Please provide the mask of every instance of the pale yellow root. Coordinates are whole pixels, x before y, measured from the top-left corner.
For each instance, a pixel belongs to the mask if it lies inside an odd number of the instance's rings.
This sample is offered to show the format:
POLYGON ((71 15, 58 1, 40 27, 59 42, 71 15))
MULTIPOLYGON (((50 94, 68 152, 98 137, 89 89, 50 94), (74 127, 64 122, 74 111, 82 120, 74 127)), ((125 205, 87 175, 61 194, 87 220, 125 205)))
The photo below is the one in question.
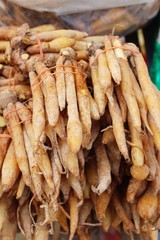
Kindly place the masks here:
POLYGON ((121 58, 120 60, 119 58, 119 62, 121 69, 122 78, 121 85, 121 90, 126 102, 130 115, 130 117, 134 127, 140 132, 141 130, 141 123, 140 112, 135 95, 130 76, 129 64, 128 63, 126 60, 121 58))
POLYGON ((19 199, 22 195, 24 191, 25 187, 25 182, 23 181, 23 177, 21 177, 19 182, 16 195, 16 199, 19 199))
POLYGON ((146 104, 144 97, 144 96, 141 89, 133 72, 130 67, 130 76, 132 83, 133 89, 135 94, 135 98, 136 97, 140 112, 141 117, 143 122, 150 133, 152 134, 152 130, 151 130, 149 125, 148 123, 147 116, 148 112, 146 104))
POLYGON ((90 107, 90 103, 88 90, 85 78, 82 71, 82 69, 79 65, 79 69, 78 67, 77 69, 78 65, 76 61, 73 61, 73 66, 75 66, 75 70, 76 74, 75 77, 76 89, 78 105, 79 109, 80 119, 81 119, 82 127, 83 131, 90 137, 91 131, 91 120, 90 107))
MULTIPOLYGON (((62 227, 66 234, 68 234, 69 230, 68 224, 67 220, 69 220, 67 218, 71 219, 70 218, 70 217, 71 216, 66 216, 66 214, 64 210, 62 207, 62 206, 59 205, 58 211, 57 214, 57 219, 61 227, 62 227)), ((67 214, 68 215, 68 212, 67 214)))
POLYGON ((137 209, 139 214, 142 219, 148 221, 152 222, 152 219, 154 219, 157 213, 158 205, 158 199, 156 194, 155 194, 153 189, 151 185, 150 184, 146 191, 139 200, 138 202, 137 209))
POLYGON ((137 211, 137 207, 136 204, 132 204, 131 207, 132 216, 136 231, 136 232, 140 234, 140 217, 137 211))
POLYGON ((154 190, 155 194, 157 194, 159 192, 160 188, 160 184, 159 180, 160 176, 160 166, 158 162, 157 153, 156 155, 155 147, 152 136, 149 133, 149 141, 150 151, 152 155, 152 158, 155 164, 156 169, 156 173, 155 178, 152 182, 152 186, 154 190))
MULTIPOLYGON (((71 47, 75 44, 75 40, 70 38, 65 37, 62 37, 58 38, 48 42, 41 42, 41 45, 43 52, 47 53, 47 52, 51 53, 51 52, 55 53, 56 51, 57 53, 62 49, 67 47, 71 47)), ((36 54, 39 53, 40 49, 39 51, 39 46, 40 45, 36 44, 32 46, 30 46, 27 48, 27 52, 32 55, 32 54, 36 54)))
POLYGON ((131 157, 132 161, 135 166, 143 166, 144 162, 144 153, 142 139, 140 134, 136 128, 134 126, 129 112, 128 115, 128 123, 131 136, 131 141, 133 144, 133 146, 131 146, 131 157))
MULTIPOLYGON (((7 137, 8 138, 1 138, 0 141, 0 153, 1 151, 0 158, 0 169, 2 165, 8 149, 10 142, 11 139, 7 137)), ((8 132, 6 128, 3 132, 4 136, 6 134, 8 134, 8 132)))
POLYGON ((51 158, 51 162, 53 175, 53 179, 55 186, 55 192, 53 196, 54 200, 55 198, 58 203, 58 198, 60 193, 61 179, 61 173, 60 173, 56 164, 56 160, 55 160, 58 156, 56 155, 58 155, 56 150, 54 147, 53 153, 50 158, 51 158))
MULTIPOLYGON (((94 99, 97 104, 99 112, 101 116, 104 114, 106 105, 107 104, 107 100, 104 90, 101 85, 98 77, 98 69, 97 62, 94 62, 91 67, 91 74, 93 89, 94 99)), ((91 57, 90 60, 91 63, 93 61, 93 57, 91 57)))
POLYGON ((159 98, 156 93, 155 87, 154 87, 150 78, 149 75, 147 67, 142 55, 139 53, 134 56, 134 59, 136 64, 136 68, 138 76, 139 83, 141 87, 144 97, 148 110, 154 119, 156 125, 159 130, 160 128, 160 102, 159 98))
POLYGON ((70 149, 68 145, 66 140, 61 140, 60 138, 59 142, 59 146, 61 154, 62 159, 62 163, 66 170, 68 170, 74 175, 77 177, 79 176, 79 170, 78 159, 77 154, 73 153, 70 149))
POLYGON ((59 114, 59 118, 57 123, 55 127, 54 128, 55 131, 60 138, 64 140, 65 138, 66 140, 66 131, 65 126, 64 119, 62 115, 63 114, 59 114))
POLYGON ((42 81, 42 91, 44 96, 46 112, 49 124, 54 127, 56 124, 58 120, 59 116, 59 110, 57 93, 55 80, 54 76, 51 76, 51 73, 49 69, 41 62, 37 62, 34 66, 37 73, 40 74, 40 78, 42 81))
POLYGON ((29 137, 32 144, 33 148, 35 147, 34 136, 33 138, 34 134, 32 122, 32 113, 30 109, 26 107, 23 103, 19 102, 16 102, 15 106, 16 106, 17 111, 16 111, 19 118, 23 123, 26 131, 28 135, 28 137, 29 137))
POLYGON ((115 89, 117 98, 120 108, 122 116, 123 122, 125 123, 127 119, 127 111, 128 113, 127 105, 122 93, 120 86, 116 86, 115 89))
POLYGON ((160 176, 160 167, 157 161, 156 162, 156 174, 155 178, 152 182, 152 186, 154 190, 155 194, 158 194, 160 189, 160 184, 159 180, 160 176))
POLYGON ((112 36, 111 38, 112 46, 115 47, 114 51, 117 58, 121 58, 126 59, 126 57, 124 53, 124 50, 122 49, 123 45, 122 47, 122 42, 120 38, 117 36, 112 36))
POLYGON ((52 39, 56 39, 62 37, 74 38, 76 34, 73 32, 67 31, 69 30, 59 29, 61 30, 47 31, 38 33, 35 35, 31 36, 31 38, 30 38, 32 42, 32 43, 36 43, 37 39, 39 39, 39 40, 48 42, 54 40, 52 39))
POLYGON ((55 186, 53 180, 53 176, 51 164, 49 157, 47 152, 44 153, 42 149, 42 154, 39 150, 39 154, 35 154, 37 164, 43 175, 47 183, 49 188, 52 189, 52 194, 55 190, 55 186))
POLYGON ((68 161, 68 168, 72 174, 74 174, 77 178, 79 175, 79 170, 78 159, 77 155, 72 152, 69 150, 66 157, 67 157, 68 161))
POLYGON ((114 181, 111 182, 113 183, 111 183, 109 191, 106 191, 101 194, 102 195, 97 196, 96 200, 94 204, 95 205, 95 209, 97 217, 98 220, 103 223, 104 219, 105 221, 106 210, 108 207, 112 196, 115 189, 115 185, 116 186, 114 181))
POLYGON ((160 130, 158 129, 157 129, 154 118, 152 116, 149 112, 148 115, 148 119, 149 125, 153 134, 153 138, 155 146, 156 146, 157 150, 160 150, 160 130))
POLYGON ((66 140, 58 139, 58 144, 60 152, 61 159, 61 163, 65 171, 68 171, 68 165, 67 167, 68 163, 67 161, 66 154, 67 154, 69 149, 68 146, 67 142, 66 140))
POLYGON ((58 167, 58 171, 61 173, 63 172, 62 165, 62 160, 58 144, 57 139, 57 135, 51 126, 47 124, 46 129, 45 127, 45 132, 51 143, 52 151, 57 151, 59 155, 59 157, 57 154, 57 157, 55 159, 56 166, 58 167))
POLYGON ((145 164, 141 166, 137 166, 133 165, 130 169, 130 172, 133 178, 137 180, 141 180, 140 181, 144 180, 148 177, 149 173, 149 169, 147 165, 145 164))
POLYGON ((33 148, 30 140, 25 130, 23 130, 25 144, 26 150, 28 156, 29 164, 31 175, 32 181, 34 188, 35 192, 37 195, 39 199, 41 199, 42 189, 42 181, 39 166, 38 168, 37 163, 33 153, 33 148))
POLYGON ((71 33, 76 35, 75 36, 74 38, 77 40, 83 39, 83 38, 88 36, 89 35, 85 32, 82 32, 82 31, 67 29, 69 30, 63 30, 66 31, 71 34, 71 33))
POLYGON ((156 161, 157 161, 154 150, 152 146, 153 145, 150 145, 148 136, 143 136, 145 137, 141 140, 143 140, 143 144, 145 155, 145 164, 148 166, 149 170, 148 180, 154 181, 153 180, 155 179, 156 173, 156 161))
POLYGON ((92 186, 92 191, 93 191, 99 195, 101 195, 109 186, 111 182, 111 170, 109 161, 105 148, 105 146, 101 143, 103 139, 99 138, 94 145, 94 149, 95 149, 97 163, 98 179, 98 187, 92 186))
POLYGON ((83 200, 83 193, 82 188, 79 181, 78 180, 74 175, 70 173, 68 178, 68 182, 72 188, 75 192, 77 196, 81 201, 80 204, 83 200))
POLYGON ((98 121, 92 121, 91 135, 91 139, 88 147, 87 150, 90 150, 91 149, 94 142, 98 135, 100 130, 100 126, 98 121))
POLYGON ((104 39, 105 48, 106 52, 106 56, 109 69, 111 73, 113 80, 114 78, 115 83, 120 84, 121 80, 121 72, 118 61, 115 54, 113 50, 109 50, 112 46, 111 40, 109 36, 106 35, 104 39))
POLYGON ((37 38, 41 40, 42 41, 50 41, 57 38, 64 37, 79 39, 83 38, 88 36, 88 34, 84 32, 82 32, 75 30, 69 30, 61 29, 59 30, 49 31, 41 33, 36 34, 31 37, 31 41, 37 42, 36 41, 37 38))
POLYGON ((93 204, 91 200, 85 200, 81 208, 80 209, 79 218, 79 222, 78 220, 79 225, 83 225, 83 223, 85 223, 87 219, 90 214, 91 211, 93 207, 93 204))
POLYGON ((97 48, 96 53, 98 56, 97 60, 98 62, 98 78, 101 85, 104 91, 104 92, 107 96, 108 100, 112 103, 113 86, 111 74, 108 68, 108 66, 106 56, 106 54, 102 52, 104 51, 100 49, 98 49, 97 48))
POLYGON ((132 222, 127 215, 121 203, 118 195, 117 192, 115 192, 112 199, 113 200, 113 204, 116 211, 120 218, 123 222, 127 226, 128 230, 134 231, 134 226, 132 222))
POLYGON ((98 220, 103 223, 103 222, 105 219, 106 211, 110 201, 112 194, 113 191, 110 192, 106 191, 104 192, 99 196, 97 196, 96 203, 95 202, 95 207, 96 215, 98 220))
POLYGON ((40 139, 41 136, 44 130, 45 126, 45 116, 44 101, 42 91, 40 85, 38 85, 39 81, 35 72, 31 71, 30 73, 29 71, 29 76, 32 93, 33 105, 32 121, 33 127, 34 136, 35 146, 35 150, 37 149, 40 139))
POLYGON ((88 42, 88 43, 84 41, 79 41, 81 40, 77 41, 76 41, 72 48, 77 51, 83 50, 87 50, 90 46, 92 44, 88 42))
POLYGON ((91 118, 95 120, 99 120, 100 118, 100 116, 97 104, 93 98, 92 97, 90 93, 89 94, 90 106, 90 110, 91 118))
POLYGON ((73 153, 77 153, 79 150, 81 146, 82 142, 82 127, 81 123, 79 119, 79 116, 77 102, 76 92, 74 80, 74 74, 73 76, 71 65, 72 67, 71 61, 67 60, 65 62, 65 68, 66 74, 65 74, 67 101, 68 106, 67 107, 68 114, 67 131, 67 142, 70 148, 73 153))
POLYGON ((141 187, 142 181, 134 179, 131 179, 128 185, 126 194, 126 198, 129 203, 133 203, 135 199, 136 194, 139 188, 141 187))
POLYGON ((61 57, 60 55, 56 62, 56 76, 55 74, 56 82, 56 86, 58 97, 58 101, 61 112, 65 107, 66 103, 66 91, 65 82, 64 67, 62 65, 64 64, 65 58, 63 55, 61 57))
POLYGON ((72 240, 76 231, 78 223, 78 215, 79 211, 78 208, 77 204, 78 206, 78 201, 77 196, 76 198, 72 192, 70 195, 69 201, 70 211, 70 233, 69 240, 72 240))
POLYGON ((17 162, 14 148, 13 143, 14 142, 11 142, 5 157, 2 168, 1 173, 1 178, 3 190, 3 192, 7 192, 13 185, 17 179, 19 175, 20 172, 19 169, 17 162))
POLYGON ((16 111, 12 111, 16 108, 14 104, 9 102, 7 110, 8 112, 11 111, 8 116, 9 121, 9 125, 11 129, 12 132, 11 133, 12 138, 15 152, 16 157, 19 168, 22 173, 23 179, 26 185, 29 186, 31 185, 31 180, 29 167, 28 160, 26 152, 24 143, 22 127, 21 127, 19 119, 17 115, 16 111))
POLYGON ((112 119, 113 131, 115 138, 116 141, 120 151, 123 155, 125 159, 129 159, 128 150, 126 142, 126 140, 124 128, 122 117, 119 106, 118 105, 117 100, 115 96, 113 96, 113 102, 112 106, 109 102, 109 111, 112 119))

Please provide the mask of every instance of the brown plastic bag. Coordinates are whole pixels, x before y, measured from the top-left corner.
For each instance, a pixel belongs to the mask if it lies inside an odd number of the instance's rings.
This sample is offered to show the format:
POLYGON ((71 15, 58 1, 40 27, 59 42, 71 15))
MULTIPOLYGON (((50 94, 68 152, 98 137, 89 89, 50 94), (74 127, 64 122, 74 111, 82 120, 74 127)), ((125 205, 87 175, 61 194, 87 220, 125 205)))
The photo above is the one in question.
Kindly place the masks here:
MULTIPOLYGON (((75 29, 87 32, 90 35, 100 35, 109 34, 115 29, 114 33, 120 35, 126 35, 134 31, 138 28, 142 26, 152 18, 157 12, 159 8, 159 0, 146 0, 147 3, 140 4, 136 5, 119 7, 115 7, 115 1, 113 0, 113 4, 114 8, 108 8, 108 2, 105 10, 100 9, 95 11, 95 6, 90 6, 91 10, 88 10, 84 12, 76 5, 77 1, 73 4, 72 9, 65 11, 66 3, 70 4, 74 0, 61 0, 64 4, 64 8, 56 7, 56 1, 46 0, 38 0, 34 1, 33 6, 28 4, 29 8, 34 8, 34 10, 25 8, 17 5, 13 2, 18 2, 26 6, 28 1, 18 0, 12 0, 12 2, 4 0, 5 10, 8 15, 6 23, 8 25, 11 23, 15 25, 20 25, 26 22, 28 22, 31 27, 34 27, 41 24, 51 23, 57 28, 68 28, 75 29), (55 8, 49 8, 47 4, 51 4, 55 4, 55 8), (40 3, 40 5, 36 5, 36 3, 40 3), (44 9, 49 11, 43 11, 44 9), (37 11, 35 10, 37 7, 37 11)), ((85 2, 86 9, 89 9, 88 3, 93 0, 89 0, 85 2)), ((123 5, 122 2, 125 3, 125 0, 121 0, 116 4, 123 5)), ((136 1, 131 1, 132 3, 136 3, 136 1)), ((146 2, 142 0, 138 2, 146 2)), ((99 3, 100 8, 102 7, 99 3)), ((82 2, 81 0, 78 2, 82 2)))

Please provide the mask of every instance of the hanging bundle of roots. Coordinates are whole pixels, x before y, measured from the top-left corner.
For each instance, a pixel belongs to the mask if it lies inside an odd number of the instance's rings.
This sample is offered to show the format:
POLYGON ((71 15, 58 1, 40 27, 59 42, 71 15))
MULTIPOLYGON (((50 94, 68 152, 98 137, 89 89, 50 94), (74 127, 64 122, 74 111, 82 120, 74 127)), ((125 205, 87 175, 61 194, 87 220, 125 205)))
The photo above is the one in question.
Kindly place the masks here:
POLYGON ((26 23, 20 27, 0 27, 0 154, 0 231, 2 239, 14 240, 18 232, 22 233, 27 240, 47 240, 52 234, 55 240, 62 238, 72 240, 76 235, 79 240, 90 240, 95 229, 102 229, 106 232, 112 227, 120 234, 124 231, 132 240, 135 234, 139 234, 144 239, 149 239, 151 232, 157 230, 160 226, 160 93, 151 81, 146 64, 138 48, 133 43, 123 43, 118 36, 88 36, 83 32, 62 29, 46 31, 44 27, 39 27, 35 33, 26 23))

